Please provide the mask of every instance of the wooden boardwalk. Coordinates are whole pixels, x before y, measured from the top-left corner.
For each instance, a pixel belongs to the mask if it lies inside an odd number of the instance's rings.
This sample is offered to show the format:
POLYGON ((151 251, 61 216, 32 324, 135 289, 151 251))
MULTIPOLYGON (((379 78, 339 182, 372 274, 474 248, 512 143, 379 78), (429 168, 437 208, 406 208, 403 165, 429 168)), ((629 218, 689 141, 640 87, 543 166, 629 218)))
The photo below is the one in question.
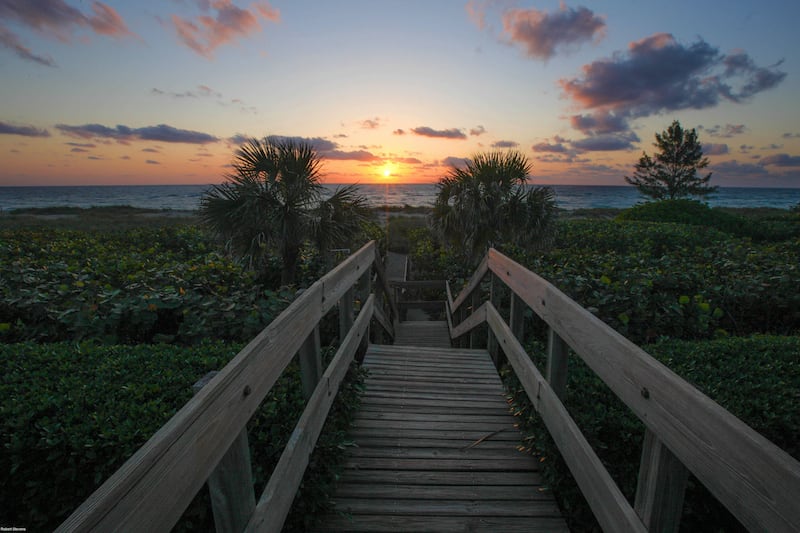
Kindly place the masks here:
POLYGON ((327 518, 319 531, 500 531, 551 532, 568 531, 552 496, 542 488, 537 460, 517 450, 521 438, 506 405, 501 382, 486 350, 449 349, 446 324, 437 322, 401 322, 396 345, 370 345, 363 363, 369 372, 361 408, 351 434, 356 446, 352 448, 334 498, 337 514, 327 518))

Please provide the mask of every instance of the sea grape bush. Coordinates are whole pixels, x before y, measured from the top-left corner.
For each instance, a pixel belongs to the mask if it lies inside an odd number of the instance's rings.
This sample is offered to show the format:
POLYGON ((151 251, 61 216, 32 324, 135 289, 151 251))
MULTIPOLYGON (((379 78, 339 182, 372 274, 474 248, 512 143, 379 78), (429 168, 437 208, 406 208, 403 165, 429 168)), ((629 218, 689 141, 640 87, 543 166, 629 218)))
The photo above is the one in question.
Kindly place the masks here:
MULTIPOLYGON (((185 347, 166 345, 109 346, 92 343, 0 344, 0 467, 5 479, 0 486, 0 523, 24 525, 31 530, 52 530, 115 471, 192 396, 192 384, 211 370, 220 370, 243 345, 216 341, 185 347)), ((287 523, 291 530, 302 530, 314 514, 330 508, 327 498, 347 443, 345 432, 357 406, 364 375, 360 370, 351 369, 335 402, 287 523)), ((248 424, 256 494, 260 494, 285 445, 305 405, 296 363, 290 364, 248 424)), ((203 488, 180 522, 176 531, 203 531, 214 530, 207 493, 203 488)), ((329 362, 333 349, 325 349, 325 361, 329 362)))
POLYGON ((247 271, 216 250, 201 231, 187 227, 136 230, 108 234, 51 230, 0 232, 0 341, 11 342, 23 340, 54 341, 92 338, 111 343, 174 342, 189 344, 208 338, 244 341, 253 337, 287 305, 294 295, 287 290, 267 290, 247 271))
MULTIPOLYGON (((567 220, 560 223, 555 246, 547 252, 534 254, 520 248, 506 247, 501 251, 546 279, 633 341, 639 343, 651 342, 659 338, 701 339, 757 333, 789 334, 800 330, 800 267, 797 260, 800 255, 800 237, 777 242, 756 243, 749 239, 736 237, 714 228, 667 223, 596 220, 567 220)), ((470 274, 430 240, 419 236, 412 254, 413 266, 425 269, 414 274, 419 278, 449 276, 454 292, 458 291, 470 274)))

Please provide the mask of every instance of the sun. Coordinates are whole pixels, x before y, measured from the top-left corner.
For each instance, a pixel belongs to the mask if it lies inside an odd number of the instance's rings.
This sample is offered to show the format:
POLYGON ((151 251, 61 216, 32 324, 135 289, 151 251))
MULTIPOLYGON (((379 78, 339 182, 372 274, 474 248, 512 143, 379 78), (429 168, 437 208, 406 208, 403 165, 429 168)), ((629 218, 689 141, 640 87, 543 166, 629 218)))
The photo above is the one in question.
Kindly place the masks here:
POLYGON ((387 178, 391 176, 391 169, 387 167, 382 171, 383 176, 387 178))

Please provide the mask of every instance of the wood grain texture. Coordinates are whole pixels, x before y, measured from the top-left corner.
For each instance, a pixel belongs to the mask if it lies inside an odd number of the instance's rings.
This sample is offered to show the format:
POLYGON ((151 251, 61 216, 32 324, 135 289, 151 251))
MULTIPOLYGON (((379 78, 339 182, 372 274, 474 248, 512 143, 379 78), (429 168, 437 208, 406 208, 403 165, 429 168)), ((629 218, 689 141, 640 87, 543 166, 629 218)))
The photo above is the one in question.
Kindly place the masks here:
POLYGON ((603 530, 621 532, 645 532, 645 527, 575 423, 556 394, 536 367, 500 315, 491 304, 487 304, 487 319, 509 361, 537 411, 541 417, 603 530))
POLYGON ((289 362, 324 314, 331 309, 377 258, 375 242, 370 242, 311 286, 245 347, 196 395, 163 426, 114 474, 105 482, 59 527, 60 531, 106 531, 119 529, 134 531, 165 531, 171 529, 239 434, 289 362))
POLYGON ((307 404, 257 504, 246 529, 248 531, 273 532, 281 529, 296 494, 311 455, 340 385, 368 328, 374 305, 374 296, 371 295, 361 310, 357 319, 344 339, 307 404))
POLYGON ((800 531, 800 507, 796 503, 800 494, 800 463, 589 312, 545 280, 494 250, 487 255, 489 268, 529 305, 587 364, 685 466, 750 530, 800 531))
POLYGON ((327 517, 319 531, 567 531, 551 494, 543 487, 536 459, 518 450, 521 437, 508 410, 502 386, 486 350, 428 348, 417 346, 371 346, 364 360, 368 375, 362 405, 350 434, 356 446, 351 449, 334 499, 337 512, 347 514, 327 517))

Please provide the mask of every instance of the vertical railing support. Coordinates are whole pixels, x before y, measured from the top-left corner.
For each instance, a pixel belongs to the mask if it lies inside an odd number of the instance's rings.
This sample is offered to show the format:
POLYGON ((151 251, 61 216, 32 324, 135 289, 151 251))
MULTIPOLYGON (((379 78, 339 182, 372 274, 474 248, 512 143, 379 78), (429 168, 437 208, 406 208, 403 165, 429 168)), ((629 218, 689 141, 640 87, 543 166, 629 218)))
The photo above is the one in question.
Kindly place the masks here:
POLYGON ((552 328, 548 328, 548 339, 547 360, 546 379, 550 386, 557 396, 563 400, 566 391, 567 379, 568 355, 568 346, 552 328))
POLYGON ((509 325, 510 329, 515 338, 523 345, 524 340, 524 316, 526 305, 524 301, 512 291, 511 292, 510 312, 509 325))
MULTIPOLYGON (((505 362, 505 357, 499 348, 499 346, 496 338, 490 327, 487 327, 487 349, 496 368, 499 371, 505 362)), ((500 291, 501 287, 499 278, 490 272, 489 274, 490 286, 490 291, 489 300, 495 308, 499 307, 500 297, 500 291)))
MULTIPOLYGON (((211 500, 216 532, 240 533, 244 530, 255 509, 255 498, 249 447, 246 426, 222 458, 207 480, 211 500)), ((207 374, 193 385, 193 390, 196 395, 218 372, 214 371, 207 374)))
POLYGON ((689 471, 648 428, 645 433, 634 508, 648 531, 660 533, 674 533, 678 531, 683 508, 684 497, 689 471))
MULTIPOLYGON (((470 299, 470 305, 472 309, 472 312, 475 312, 480 305, 480 295, 477 289, 472 292, 470 299)), ((477 328, 473 328, 469 333, 469 349, 477 348, 478 342, 478 335, 477 328)))
POLYGON ((298 359, 300 370, 301 381, 304 397, 307 399, 311 397, 323 373, 321 357, 321 346, 319 326, 317 325, 303 343, 298 353, 298 359))
POLYGON ((354 306, 353 308, 354 292, 353 287, 350 287, 344 294, 338 303, 339 317, 339 338, 340 342, 344 339, 354 323, 354 306))

